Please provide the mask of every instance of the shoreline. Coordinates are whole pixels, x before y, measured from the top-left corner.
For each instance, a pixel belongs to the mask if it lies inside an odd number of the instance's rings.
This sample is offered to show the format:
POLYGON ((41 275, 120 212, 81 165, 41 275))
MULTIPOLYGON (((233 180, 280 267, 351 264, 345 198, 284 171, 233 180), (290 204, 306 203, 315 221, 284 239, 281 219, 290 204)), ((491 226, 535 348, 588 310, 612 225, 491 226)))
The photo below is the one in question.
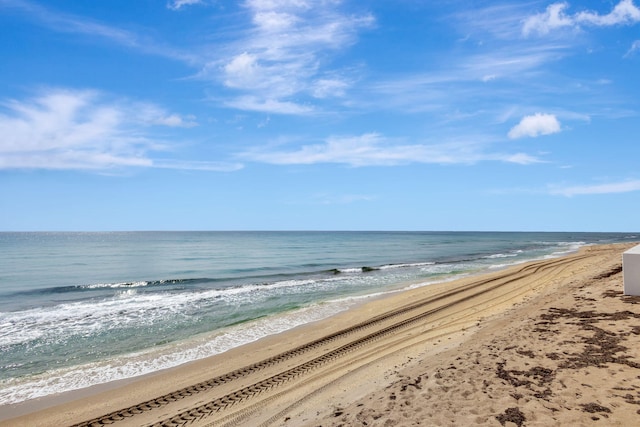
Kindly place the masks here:
MULTIPOLYGON (((142 381, 150 377, 188 366, 192 364, 225 354, 234 349, 250 345, 257 344, 270 337, 274 337, 305 327, 313 328, 315 324, 319 323, 348 312, 368 303, 382 299, 389 298, 401 293, 435 285, 442 285, 464 279, 490 274, 531 262, 557 258, 578 252, 579 248, 567 252, 560 256, 549 256, 503 265, 489 266, 480 270, 448 275, 443 278, 432 281, 414 280, 396 284, 393 288, 369 294, 346 296, 318 304, 324 306, 328 304, 343 304, 347 307, 327 316, 308 322, 304 322, 286 330, 272 333, 254 340, 227 349, 219 353, 191 360, 172 366, 162 368, 130 377, 116 379, 91 385, 84 387, 50 394, 14 403, 0 405, 0 421, 25 415, 111 390, 116 389, 133 382, 142 381)), ((202 334, 200 338, 196 337, 192 339, 184 341, 182 345, 194 346, 195 341, 203 341, 205 336, 210 340, 222 335, 228 334, 231 330, 224 330, 213 333, 202 334)), ((314 306, 306 306, 292 312, 278 314, 275 318, 298 316, 304 311, 314 306)), ((256 321, 245 324, 251 326, 256 321)))
MULTIPOLYGON (((445 296, 452 289, 473 288, 477 283, 504 276, 511 276, 531 265, 549 266, 558 260, 575 260, 577 271, 589 269, 578 262, 584 253, 606 251, 610 259, 634 244, 586 246, 575 254, 557 258, 520 264, 503 270, 436 284, 405 290, 363 301, 346 311, 324 319, 232 349, 224 353, 140 377, 96 386, 91 395, 79 400, 60 403, 64 396, 48 397, 20 403, 2 409, 30 411, 47 400, 58 405, 11 420, 12 425, 55 425, 79 422, 162 395, 232 372, 284 353, 303 344, 340 333, 347 327, 365 323, 385 312, 407 308, 421 297, 426 301, 424 307, 393 315, 407 322, 420 311, 436 310, 426 323, 421 323, 406 330, 401 328, 395 329, 375 342, 363 344, 370 351, 352 356, 340 356, 341 363, 329 363, 331 369, 317 368, 313 375, 303 375, 301 388, 305 390, 320 389, 321 393, 311 391, 303 398, 290 396, 291 385, 278 386, 278 392, 264 392, 280 403, 267 405, 272 418, 294 403, 297 408, 301 408, 338 384, 343 376, 348 374, 354 378, 367 377, 374 371, 377 383, 361 382, 362 393, 370 389, 390 384, 389 363, 408 363, 406 359, 417 360, 425 355, 445 352, 464 342, 471 335, 482 329, 489 318, 502 315, 516 304, 535 297, 551 286, 539 277, 528 284, 527 291, 508 285, 494 289, 485 289, 468 295, 463 291, 456 295, 445 296), (491 307, 479 308, 479 300, 471 306, 459 298, 478 299, 491 303, 491 307), (426 300, 437 295, 451 307, 441 308, 433 301, 426 300), (416 351, 429 343, 429 353, 416 351), (377 358, 367 355, 372 349, 378 350, 377 358)), ((321 347, 305 350, 306 356, 290 356, 291 362, 283 363, 288 369, 308 363, 316 356, 337 350, 331 344, 322 342, 321 347)), ((284 366, 271 366, 253 379, 220 388, 220 392, 237 389, 241 384, 264 381, 268 374, 278 375, 284 366)), ((256 403, 235 405, 221 419, 245 416, 252 406, 266 407, 261 397, 256 403)), ((548 280, 559 283, 567 272, 559 271, 548 280)), ((165 411, 175 411, 186 404, 186 399, 181 399, 181 405, 168 405, 165 411)), ((380 321, 382 328, 393 328, 395 324, 386 318, 380 321)), ((338 344, 348 345, 354 338, 338 336, 338 344)), ((87 390, 75 390, 67 398, 82 396, 87 390)), ((151 414, 143 414, 138 421, 153 420, 151 414)), ((216 393, 206 392, 206 399, 215 399, 216 393)), ((353 332, 361 340, 366 339, 367 334, 353 332)), ((201 422, 209 422, 216 418, 204 417, 201 422)), ((591 270, 598 266, 590 265, 591 270)))
MULTIPOLYGON (((206 342, 208 344, 228 335, 235 335, 239 329, 246 331, 241 334, 245 336, 247 330, 263 329, 263 321, 279 323, 293 322, 295 326, 274 331, 255 339, 251 339, 236 345, 222 345, 225 349, 209 355, 175 363, 131 376, 117 378, 63 391, 58 391, 20 401, 3 404, 0 408, 17 416, 32 412, 31 406, 38 410, 118 387, 129 382, 141 380, 147 377, 225 353, 234 348, 257 342, 269 336, 277 335, 306 325, 310 326, 378 299, 390 297, 399 293, 433 285, 446 283, 470 277, 492 273, 529 262, 555 258, 577 252, 577 248, 555 256, 547 256, 505 264, 492 265, 462 273, 447 274, 439 278, 403 281, 396 283, 394 286, 368 294, 359 294, 343 296, 332 300, 315 303, 290 312, 278 313, 269 318, 258 319, 213 332, 203 333, 181 342, 172 343, 165 348, 151 349, 129 355, 123 355, 111 361, 99 362, 105 366, 127 366, 132 360, 141 359, 155 360, 178 357, 185 351, 194 351, 206 342), (328 309, 330 305, 342 307, 328 309), (168 348, 181 349, 180 351, 168 350, 168 348), (314 320, 299 320, 310 318, 314 320)), ((90 367, 96 363, 83 366, 84 375, 89 375, 97 368, 90 367)), ((60 376, 77 375, 73 369, 59 371, 60 376)), ((0 421, 7 418, 5 414, 0 414, 0 421)))

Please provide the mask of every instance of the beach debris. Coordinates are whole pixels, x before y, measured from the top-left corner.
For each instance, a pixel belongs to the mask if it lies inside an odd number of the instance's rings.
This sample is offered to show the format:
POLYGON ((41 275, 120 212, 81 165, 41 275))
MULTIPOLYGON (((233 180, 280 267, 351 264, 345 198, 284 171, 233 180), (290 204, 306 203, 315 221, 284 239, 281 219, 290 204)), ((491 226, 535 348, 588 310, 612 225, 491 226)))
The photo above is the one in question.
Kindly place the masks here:
POLYGON ((500 378, 506 381, 515 387, 528 386, 535 384, 540 387, 553 381, 555 377, 555 372, 551 369, 538 366, 525 371, 513 370, 505 370, 504 368, 507 362, 499 362, 496 371, 496 375, 500 378), (537 382, 535 383, 529 379, 530 377, 537 382))
MULTIPOLYGON (((581 311, 574 309, 566 309, 550 308, 548 313, 540 315, 542 318, 554 324, 560 319, 579 319, 575 324, 583 331, 593 332, 590 337, 580 337, 580 343, 585 345, 581 353, 574 353, 568 354, 564 361, 558 366, 563 369, 579 369, 591 366, 596 367, 603 367, 610 363, 620 364, 635 368, 640 368, 640 364, 631 360, 631 356, 623 354, 629 349, 621 344, 629 333, 634 333, 635 329, 626 334, 617 334, 595 326, 596 323, 633 319, 639 319, 640 315, 629 311, 623 311, 607 313, 596 312, 592 310, 586 311, 581 311)), ((557 360, 562 356, 554 352, 549 358, 557 360)))
MULTIPOLYGON (((584 412, 586 412, 600 415, 606 418, 608 418, 607 414, 613 412, 608 408, 603 406, 596 403, 590 403, 586 404, 583 404, 579 405, 582 406, 584 412)), ((597 417, 593 417, 592 419, 597 420, 597 417)))
POLYGON ((524 415, 517 406, 513 408, 506 409, 504 413, 496 416, 496 418, 502 426, 505 426, 506 422, 510 422, 515 424, 519 427, 522 427, 527 418, 524 415))

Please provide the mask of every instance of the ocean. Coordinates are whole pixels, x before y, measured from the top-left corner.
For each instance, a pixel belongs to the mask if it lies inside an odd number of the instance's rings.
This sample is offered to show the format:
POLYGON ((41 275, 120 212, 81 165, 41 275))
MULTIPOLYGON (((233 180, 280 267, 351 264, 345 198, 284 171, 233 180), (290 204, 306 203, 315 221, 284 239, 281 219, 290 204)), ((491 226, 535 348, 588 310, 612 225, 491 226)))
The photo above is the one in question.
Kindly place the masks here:
POLYGON ((329 317, 373 296, 495 270, 526 261, 562 256, 589 244, 637 241, 639 235, 618 233, 403 232, 250 232, 114 232, 76 233, 66 232, 0 233, 0 405, 16 403, 39 397, 149 373, 226 351, 231 348, 314 321, 329 317))

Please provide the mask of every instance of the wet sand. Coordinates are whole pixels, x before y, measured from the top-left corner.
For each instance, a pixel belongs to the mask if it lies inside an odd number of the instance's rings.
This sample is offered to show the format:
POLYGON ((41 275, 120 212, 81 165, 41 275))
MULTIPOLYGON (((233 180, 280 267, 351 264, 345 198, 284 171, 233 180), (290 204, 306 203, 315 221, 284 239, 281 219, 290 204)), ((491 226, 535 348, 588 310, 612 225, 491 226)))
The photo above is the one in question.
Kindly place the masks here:
MULTIPOLYGON (((574 425, 634 425, 640 422, 640 297, 622 296, 621 253, 634 244, 591 246, 567 257, 524 264, 493 273, 415 289, 372 301, 340 315, 244 346, 210 358, 122 384, 111 385, 110 389, 9 420, 0 423, 19 426, 101 425, 344 426, 485 425, 489 426, 574 425)), ((20 406, 23 413, 48 404, 46 399, 20 406)), ((68 396, 75 399, 87 393, 81 391, 68 396)), ((0 407, 3 412, 17 409, 0 407)))

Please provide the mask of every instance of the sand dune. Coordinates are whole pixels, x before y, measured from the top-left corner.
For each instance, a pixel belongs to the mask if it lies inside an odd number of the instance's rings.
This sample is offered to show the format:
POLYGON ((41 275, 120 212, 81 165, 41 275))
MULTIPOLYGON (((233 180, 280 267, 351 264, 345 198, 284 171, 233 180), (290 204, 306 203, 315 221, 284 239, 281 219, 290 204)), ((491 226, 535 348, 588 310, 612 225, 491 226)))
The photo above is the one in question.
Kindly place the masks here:
POLYGON ((95 394, 5 422, 10 425, 152 425, 291 426, 492 425, 591 425, 598 421, 604 425, 630 425, 640 419, 640 298, 622 296, 621 253, 632 245, 592 246, 566 257, 523 264, 503 271, 411 290, 368 303, 333 318, 266 339, 205 360, 160 373, 95 394))

